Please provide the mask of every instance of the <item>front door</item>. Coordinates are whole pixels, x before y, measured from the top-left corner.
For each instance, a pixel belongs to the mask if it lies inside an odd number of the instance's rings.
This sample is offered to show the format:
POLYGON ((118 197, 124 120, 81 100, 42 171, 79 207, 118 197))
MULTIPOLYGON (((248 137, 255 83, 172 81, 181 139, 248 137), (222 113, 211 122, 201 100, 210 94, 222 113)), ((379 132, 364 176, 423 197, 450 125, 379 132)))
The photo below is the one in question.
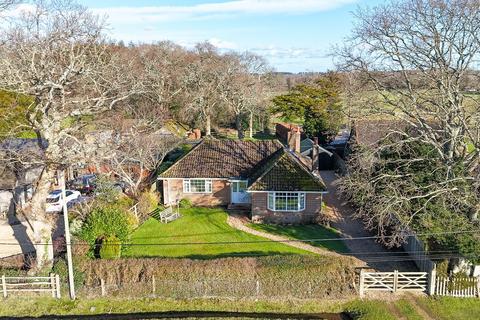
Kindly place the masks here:
POLYGON ((231 202, 234 204, 244 204, 249 203, 251 202, 250 195, 251 194, 247 193, 248 181, 240 180, 236 181, 232 181, 231 188, 232 194, 231 198, 231 202))

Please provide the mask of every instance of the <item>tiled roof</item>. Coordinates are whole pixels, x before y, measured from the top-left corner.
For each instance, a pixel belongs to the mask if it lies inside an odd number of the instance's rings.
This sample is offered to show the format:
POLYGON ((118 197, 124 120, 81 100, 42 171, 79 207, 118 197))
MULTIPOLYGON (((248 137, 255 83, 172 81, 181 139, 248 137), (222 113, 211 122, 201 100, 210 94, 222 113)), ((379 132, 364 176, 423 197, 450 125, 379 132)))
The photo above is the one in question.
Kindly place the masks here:
POLYGON ((253 141, 229 140, 204 140, 186 155, 161 174, 159 178, 249 178, 279 150, 284 148, 277 140, 253 141))
POLYGON ((400 130, 405 129, 406 123, 399 120, 386 119, 378 120, 366 119, 361 120, 357 120, 354 125, 354 134, 356 143, 366 146, 373 146, 378 145, 381 140, 386 138, 388 134, 390 134, 394 129, 400 130))
POLYGON ((251 184, 249 190, 254 191, 316 191, 321 192, 327 190, 321 178, 314 175, 293 155, 286 151, 282 150, 279 154, 268 163, 265 167, 262 174, 251 184))

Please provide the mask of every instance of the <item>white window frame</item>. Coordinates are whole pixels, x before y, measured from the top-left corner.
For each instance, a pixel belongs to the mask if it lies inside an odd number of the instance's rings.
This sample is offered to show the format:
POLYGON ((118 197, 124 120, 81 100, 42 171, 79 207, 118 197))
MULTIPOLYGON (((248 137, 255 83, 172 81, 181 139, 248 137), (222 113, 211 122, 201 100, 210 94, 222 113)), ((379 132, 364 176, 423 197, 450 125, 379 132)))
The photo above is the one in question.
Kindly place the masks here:
POLYGON ((210 179, 183 179, 183 193, 188 194, 209 194, 213 193, 212 180, 210 179), (204 183, 205 191, 203 192, 195 192, 191 191, 191 181, 203 181, 204 183))
POLYGON ((268 192, 267 199, 267 206, 268 210, 274 211, 277 212, 297 212, 304 211, 306 206, 306 193, 304 192, 268 192), (287 197, 293 198, 295 194, 297 198, 297 209, 288 209, 288 202, 286 202, 285 209, 276 209, 276 201, 277 195, 281 196, 279 195, 285 195, 285 199, 289 198, 287 197))

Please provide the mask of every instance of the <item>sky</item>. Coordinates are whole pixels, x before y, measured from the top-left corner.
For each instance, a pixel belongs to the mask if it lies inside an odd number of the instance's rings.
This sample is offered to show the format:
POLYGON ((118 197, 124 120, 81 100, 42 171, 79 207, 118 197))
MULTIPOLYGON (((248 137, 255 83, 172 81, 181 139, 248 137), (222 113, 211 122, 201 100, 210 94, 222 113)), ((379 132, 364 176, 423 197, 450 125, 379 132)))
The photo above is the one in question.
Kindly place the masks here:
POLYGON ((374 6, 385 1, 377 0, 79 0, 80 3, 90 8, 96 13, 107 16, 110 37, 118 40, 148 43, 165 40, 170 40, 183 46, 190 47, 199 42, 208 41, 223 50, 250 51, 263 56, 279 72, 320 72, 335 68, 330 55, 334 45, 342 42, 352 28, 353 13, 358 6, 374 6))

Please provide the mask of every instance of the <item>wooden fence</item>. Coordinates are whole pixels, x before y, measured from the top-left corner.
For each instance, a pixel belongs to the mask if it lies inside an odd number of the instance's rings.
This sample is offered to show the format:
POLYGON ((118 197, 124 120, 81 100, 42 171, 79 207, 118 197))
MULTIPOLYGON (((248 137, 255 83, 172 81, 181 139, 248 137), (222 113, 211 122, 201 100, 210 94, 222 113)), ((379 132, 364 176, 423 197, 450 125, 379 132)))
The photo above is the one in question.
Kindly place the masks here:
POLYGON ((1 288, 4 299, 11 293, 25 293, 29 292, 40 293, 51 293, 52 297, 57 298, 61 298, 60 285, 60 276, 56 274, 52 274, 47 277, 7 277, 4 275, 2 275, 1 280, 1 288))
POLYGON ((395 293, 401 291, 410 291, 425 292, 429 290, 430 278, 428 272, 399 272, 396 270, 393 272, 365 272, 361 269, 360 276, 360 281, 359 292, 361 297, 364 297, 366 291, 386 291, 395 293))
POLYGON ((467 278, 457 278, 437 277, 435 283, 434 295, 442 296, 465 297, 480 297, 480 282, 478 278, 471 277, 467 278))

